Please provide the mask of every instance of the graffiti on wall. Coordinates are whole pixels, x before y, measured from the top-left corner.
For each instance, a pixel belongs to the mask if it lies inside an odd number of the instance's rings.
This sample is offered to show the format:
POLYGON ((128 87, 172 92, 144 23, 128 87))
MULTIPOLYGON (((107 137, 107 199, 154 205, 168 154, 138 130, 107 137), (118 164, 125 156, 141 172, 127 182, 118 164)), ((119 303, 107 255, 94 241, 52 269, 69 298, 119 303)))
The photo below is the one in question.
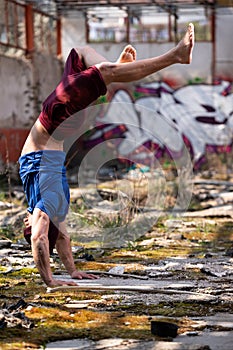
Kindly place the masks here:
POLYGON ((137 99, 133 99, 127 90, 119 90, 115 93, 105 112, 97 116, 95 133, 86 141, 85 146, 89 149, 104 140, 117 138, 116 147, 119 158, 128 158, 136 162, 151 165, 151 152, 155 158, 159 158, 167 154, 178 157, 181 153, 184 143, 190 154, 195 168, 205 160, 205 155, 209 152, 222 153, 231 151, 233 138, 233 104, 232 83, 225 81, 220 81, 214 85, 198 84, 188 85, 175 90, 163 82, 157 82, 136 86, 137 99))

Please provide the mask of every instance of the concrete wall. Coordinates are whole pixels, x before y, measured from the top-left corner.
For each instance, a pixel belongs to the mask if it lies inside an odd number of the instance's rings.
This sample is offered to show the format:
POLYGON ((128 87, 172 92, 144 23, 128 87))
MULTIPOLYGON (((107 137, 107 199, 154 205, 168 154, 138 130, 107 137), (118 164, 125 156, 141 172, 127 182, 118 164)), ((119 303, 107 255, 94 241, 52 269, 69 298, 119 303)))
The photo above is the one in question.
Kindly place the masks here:
POLYGON ((0 103, 1 107, 0 112, 1 128, 22 127, 26 126, 33 115, 33 105, 32 90, 33 83, 32 66, 30 61, 20 58, 13 58, 4 56, 0 56, 0 78, 1 84, 0 103))
POLYGON ((14 57, 0 56, 0 79, 1 83, 0 104, 0 114, 1 128, 28 128, 37 117, 41 107, 41 103, 46 96, 53 90, 61 75, 61 69, 62 63, 52 57, 39 54, 34 57, 33 64, 31 60, 20 57, 14 57))
POLYGON ((48 55, 36 54, 33 58, 33 75, 34 79, 35 97, 35 110, 36 114, 34 120, 40 112, 42 103, 49 94, 54 90, 60 79, 63 69, 63 60, 60 60, 48 55))
POLYGON ((232 44, 233 22, 233 8, 232 10, 232 14, 230 15, 222 9, 217 12, 216 21, 216 75, 224 79, 233 79, 233 63, 232 44))
POLYGON ((63 62, 53 57, 37 54, 32 60, 21 57, 11 57, 0 55, 0 107, 0 171, 3 171, 6 162, 13 163, 17 161, 23 144, 26 138, 30 128, 40 113, 42 101, 51 93, 61 77, 63 62))

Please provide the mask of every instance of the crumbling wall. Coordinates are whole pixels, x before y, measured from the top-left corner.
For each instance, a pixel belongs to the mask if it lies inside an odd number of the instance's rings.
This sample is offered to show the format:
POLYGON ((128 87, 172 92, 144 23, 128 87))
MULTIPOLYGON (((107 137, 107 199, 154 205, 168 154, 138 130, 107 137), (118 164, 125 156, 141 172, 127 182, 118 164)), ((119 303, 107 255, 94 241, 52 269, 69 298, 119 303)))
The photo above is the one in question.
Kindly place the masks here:
POLYGON ((32 88, 33 84, 33 78, 31 61, 20 58, 14 57, 0 56, 0 78, 1 84, 0 103, 1 107, 0 112, 0 122, 1 128, 14 128, 16 127, 25 128, 28 124, 34 113, 33 108, 33 92, 32 88))
POLYGON ((23 57, 8 56, 0 55, 0 79, 1 83, 0 102, 0 172, 4 172, 6 167, 15 167, 15 163, 20 155, 21 149, 31 127, 37 118, 41 108, 42 102, 52 91, 58 82, 61 76, 63 63, 55 57, 39 53, 33 55, 31 59, 23 57))

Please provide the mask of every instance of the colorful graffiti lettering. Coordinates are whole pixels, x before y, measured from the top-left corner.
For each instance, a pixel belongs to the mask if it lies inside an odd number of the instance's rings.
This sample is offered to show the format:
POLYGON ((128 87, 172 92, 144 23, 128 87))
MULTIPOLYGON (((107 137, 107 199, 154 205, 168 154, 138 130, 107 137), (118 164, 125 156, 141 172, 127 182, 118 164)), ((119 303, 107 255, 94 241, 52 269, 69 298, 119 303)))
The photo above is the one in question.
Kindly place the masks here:
POLYGON ((118 90, 113 97, 106 112, 98 116, 96 121, 97 125, 95 132, 85 143, 85 147, 90 148, 104 140, 117 138, 116 146, 119 157, 128 158, 133 161, 149 165, 153 157, 160 158, 166 153, 178 158, 184 146, 189 150, 194 166, 197 167, 203 160, 207 152, 228 152, 232 149, 233 121, 233 107, 232 82, 222 81, 214 85, 200 84, 187 85, 174 91, 170 86, 163 82, 156 82, 137 86, 135 91, 138 97, 134 101, 126 90, 118 90))

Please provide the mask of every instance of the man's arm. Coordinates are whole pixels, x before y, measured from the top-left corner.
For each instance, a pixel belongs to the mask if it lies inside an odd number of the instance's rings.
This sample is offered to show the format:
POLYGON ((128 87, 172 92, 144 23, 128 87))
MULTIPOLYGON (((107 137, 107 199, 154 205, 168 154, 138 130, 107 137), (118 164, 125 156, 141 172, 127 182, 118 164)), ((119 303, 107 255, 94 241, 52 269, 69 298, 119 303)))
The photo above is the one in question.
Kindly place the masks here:
POLYGON ((52 271, 50 266, 49 243, 48 239, 49 219, 48 215, 37 208, 35 208, 32 217, 32 237, 31 235, 32 251, 34 261, 37 267, 41 277, 47 286, 52 287, 62 285, 76 285, 76 283, 59 280, 53 278, 52 271))
POLYGON ((59 234, 56 243, 56 248, 60 258, 62 261, 67 271, 73 279, 81 279, 85 278, 90 279, 94 279, 98 278, 94 275, 85 273, 86 272, 81 272, 77 270, 75 265, 72 253, 70 238, 67 232, 65 222, 63 222, 59 224, 59 234))

